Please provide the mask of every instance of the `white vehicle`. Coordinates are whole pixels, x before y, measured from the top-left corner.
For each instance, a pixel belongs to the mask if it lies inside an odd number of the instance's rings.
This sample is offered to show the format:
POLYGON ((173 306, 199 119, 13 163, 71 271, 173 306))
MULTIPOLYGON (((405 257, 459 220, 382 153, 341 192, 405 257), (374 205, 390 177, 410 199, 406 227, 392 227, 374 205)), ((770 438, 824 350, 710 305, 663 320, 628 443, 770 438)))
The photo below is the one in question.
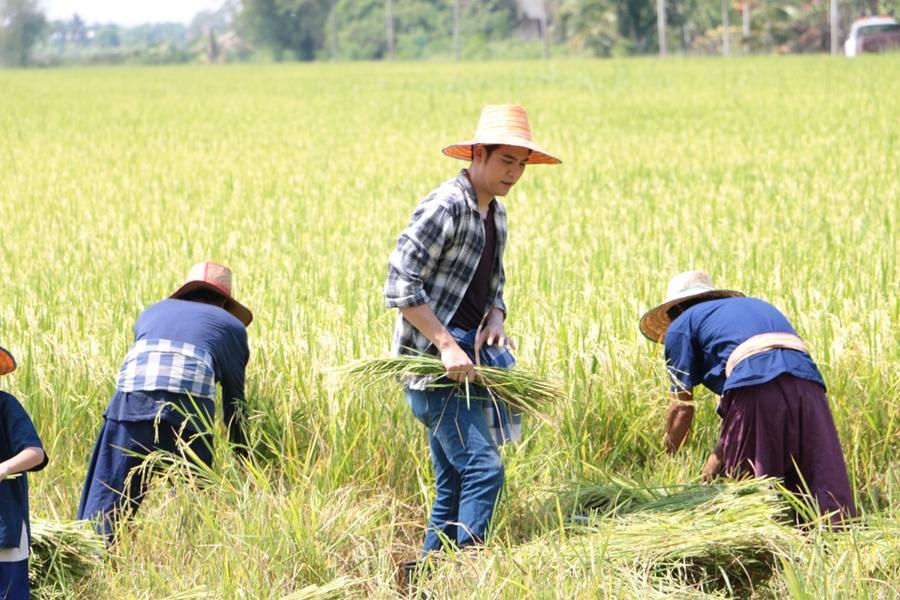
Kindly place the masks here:
POLYGON ((880 50, 895 44, 900 38, 900 25, 893 17, 864 17, 856 20, 852 25, 849 35, 844 44, 845 56, 853 57, 864 52, 880 50))

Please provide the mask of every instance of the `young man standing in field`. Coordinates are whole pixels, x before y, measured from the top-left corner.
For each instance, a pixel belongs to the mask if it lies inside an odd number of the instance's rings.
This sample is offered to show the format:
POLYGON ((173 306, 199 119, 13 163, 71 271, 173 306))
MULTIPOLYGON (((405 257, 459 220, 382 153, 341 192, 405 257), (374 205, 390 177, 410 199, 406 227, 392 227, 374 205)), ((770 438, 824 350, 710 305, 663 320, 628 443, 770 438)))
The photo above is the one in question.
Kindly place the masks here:
MULTIPOLYGON (((392 344, 394 354, 438 353, 446 369, 446 380, 414 379, 406 382, 406 396, 413 413, 427 428, 437 490, 421 554, 441 549, 445 542, 461 547, 483 543, 503 481, 503 471, 495 437, 484 410, 495 416, 486 390, 476 384, 475 363, 507 368, 515 362, 508 350, 515 347, 504 331, 504 321, 507 310, 503 300, 504 275, 503 254, 507 237, 506 210, 496 197, 506 195, 517 182, 528 164, 557 164, 561 162, 533 142, 525 109, 515 105, 497 105, 484 107, 474 139, 442 149, 445 155, 470 162, 470 166, 429 194, 420 202, 390 257, 385 291, 386 306, 399 308, 392 344)), ((508 423, 501 423, 501 443, 509 432, 508 423)))
POLYGON ((666 301, 641 317, 640 329, 648 339, 664 343, 667 366, 672 382, 671 401, 667 414, 667 443, 669 453, 675 453, 688 435, 694 417, 693 388, 701 383, 722 397, 717 411, 723 419, 719 441, 702 472, 707 482, 723 471, 729 476, 780 477, 789 491, 803 495, 807 489, 821 512, 830 513, 835 524, 856 514, 843 454, 826 397, 825 383, 806 346, 783 315, 770 304, 735 291, 716 289, 706 272, 692 271, 679 274, 669 282, 666 301))
MULTIPOLYGON (((0 600, 28 600, 30 592, 28 573, 28 566, 30 550, 30 529, 27 472, 43 469, 49 463, 41 442, 30 418, 16 398, 0 390, 0 600)), ((0 377, 15 371, 16 364, 12 355, 0 346, 0 377)))
POLYGON ((149 307, 139 316, 135 325, 135 341, 120 369, 115 393, 104 414, 104 421, 91 458, 77 517, 97 520, 99 529, 111 542, 116 521, 136 511, 147 490, 149 475, 141 467, 149 453, 155 450, 179 452, 179 442, 184 443, 203 463, 212 464, 212 451, 208 428, 214 421, 216 384, 221 383, 224 414, 230 440, 241 455, 246 451, 242 412, 246 366, 249 356, 246 327, 252 320, 252 312, 232 297, 230 269, 206 261, 192 268, 184 285, 168 298, 149 307))

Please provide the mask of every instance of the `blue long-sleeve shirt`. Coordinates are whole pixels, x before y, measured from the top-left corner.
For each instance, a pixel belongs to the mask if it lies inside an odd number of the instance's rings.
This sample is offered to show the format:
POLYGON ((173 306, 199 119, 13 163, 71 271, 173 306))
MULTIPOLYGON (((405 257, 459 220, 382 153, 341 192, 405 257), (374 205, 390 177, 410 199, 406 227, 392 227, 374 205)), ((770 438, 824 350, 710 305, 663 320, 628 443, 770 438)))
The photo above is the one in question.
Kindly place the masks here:
MULTIPOLYGON (((235 317, 220 307, 197 302, 174 299, 166 299, 147 308, 138 318, 135 325, 135 342, 163 340, 193 345, 200 354, 210 357, 215 380, 222 387, 223 417, 231 427, 232 441, 242 441, 243 435, 240 424, 234 420, 239 408, 244 403, 245 372, 249 357, 246 327, 235 317)), ((202 430, 204 422, 211 423, 215 413, 214 398, 171 392, 171 379, 167 379, 165 385, 161 380, 159 389, 144 389, 136 391, 117 390, 105 413, 106 418, 121 421, 143 421, 157 418, 180 425, 187 417, 193 430, 202 430)), ((184 388, 190 391, 192 382, 185 379, 184 388)))
POLYGON ((664 341, 667 366, 673 382, 672 391, 689 390, 701 383, 720 396, 730 389, 766 383, 784 372, 826 386, 816 365, 809 355, 795 350, 775 349, 751 356, 737 364, 729 378, 725 378, 725 366, 732 351, 741 343, 758 334, 783 332, 797 334, 783 314, 770 304, 760 299, 739 297, 705 301, 690 307, 670 324, 664 341))
MULTIPOLYGON (((0 462, 10 459, 29 447, 43 448, 41 441, 29 416, 15 397, 0 390, 0 462)), ((23 522, 27 525, 30 541, 30 528, 27 473, 19 477, 0 481, 0 548, 18 548, 21 539, 23 522)), ((43 463, 29 470, 36 471, 44 468, 49 460, 45 452, 43 463)))

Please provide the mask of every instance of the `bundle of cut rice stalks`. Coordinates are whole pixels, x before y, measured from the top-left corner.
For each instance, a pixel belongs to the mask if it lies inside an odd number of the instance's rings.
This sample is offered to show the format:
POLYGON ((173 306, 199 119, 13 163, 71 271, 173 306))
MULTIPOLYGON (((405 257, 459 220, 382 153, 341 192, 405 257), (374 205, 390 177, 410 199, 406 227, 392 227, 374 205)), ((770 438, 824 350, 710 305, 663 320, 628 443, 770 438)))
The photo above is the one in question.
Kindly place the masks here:
POLYGON ((748 502, 764 503, 770 506, 775 517, 783 516, 789 512, 789 504, 779 497, 774 487, 774 481, 763 479, 721 480, 713 484, 675 484, 651 486, 608 474, 602 482, 590 483, 573 483, 553 494, 552 505, 560 506, 564 513, 585 518, 590 515, 598 517, 644 512, 664 513, 689 511, 705 505, 716 505, 732 503, 739 497, 754 496, 748 502))
POLYGON ((89 523, 81 521, 62 522, 38 519, 31 519, 32 541, 29 574, 35 598, 48 598, 65 597, 68 589, 79 579, 89 574, 91 570, 101 564, 106 551, 104 539, 95 532, 89 523))
POLYGON ((362 597, 365 595, 362 586, 365 582, 360 579, 354 579, 342 576, 334 580, 322 585, 309 585, 289 595, 282 597, 281 600, 339 600, 362 597))
MULTIPOLYGON (((565 397, 560 384, 544 380, 534 375, 517 368, 509 369, 475 366, 477 383, 486 388, 495 399, 503 402, 514 412, 545 420, 550 408, 565 397)), ((429 376, 437 379, 445 375, 447 371, 439 357, 421 354, 361 360, 333 369, 332 373, 349 381, 364 386, 374 385, 380 382, 402 380, 407 378, 429 376)), ((466 388, 465 384, 454 384, 449 384, 466 388)))
POLYGON ((612 482, 598 485, 584 485, 561 493, 555 508, 559 527, 524 545, 492 549, 489 568, 477 558, 459 558, 455 567, 442 566, 427 587, 440 595, 467 578, 493 589, 493 585, 503 587, 511 580, 524 587, 566 587, 573 580, 591 582, 611 569, 624 569, 644 579, 649 590, 681 582, 686 588, 700 594, 737 593, 758 587, 771 576, 781 557, 790 556, 803 543, 800 531, 782 523, 788 507, 771 485, 764 481, 746 481, 709 485, 692 485, 675 488, 632 488, 612 482), (576 521, 566 517, 561 508, 565 504, 581 513, 576 521), (458 577, 460 568, 469 573, 470 577, 458 577))

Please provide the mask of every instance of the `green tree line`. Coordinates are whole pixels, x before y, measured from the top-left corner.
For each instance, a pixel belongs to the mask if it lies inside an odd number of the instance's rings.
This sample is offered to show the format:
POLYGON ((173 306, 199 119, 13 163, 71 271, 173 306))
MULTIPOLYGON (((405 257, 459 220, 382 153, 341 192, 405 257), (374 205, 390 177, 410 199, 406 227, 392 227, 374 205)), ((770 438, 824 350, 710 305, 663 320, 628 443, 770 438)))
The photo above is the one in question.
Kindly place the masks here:
MULTIPOLYGON (((28 65, 38 53, 42 62, 175 62, 261 59, 284 60, 372 60, 389 59, 527 57, 558 53, 604 56, 651 54, 659 51, 658 0, 224 0, 220 10, 200 13, 191 25, 159 24, 126 29, 115 25, 87 25, 75 14, 71 20, 47 22, 37 0, 0 0, 0 62, 14 66, 28 65)), ((715 53, 721 51, 724 35, 729 35, 736 52, 812 52, 829 50, 829 0, 664 0, 667 47, 677 53, 715 53), (730 19, 727 30, 722 26, 726 15, 730 19)), ((840 29, 845 35, 853 19, 870 14, 900 15, 900 0, 839 0, 840 29)))

